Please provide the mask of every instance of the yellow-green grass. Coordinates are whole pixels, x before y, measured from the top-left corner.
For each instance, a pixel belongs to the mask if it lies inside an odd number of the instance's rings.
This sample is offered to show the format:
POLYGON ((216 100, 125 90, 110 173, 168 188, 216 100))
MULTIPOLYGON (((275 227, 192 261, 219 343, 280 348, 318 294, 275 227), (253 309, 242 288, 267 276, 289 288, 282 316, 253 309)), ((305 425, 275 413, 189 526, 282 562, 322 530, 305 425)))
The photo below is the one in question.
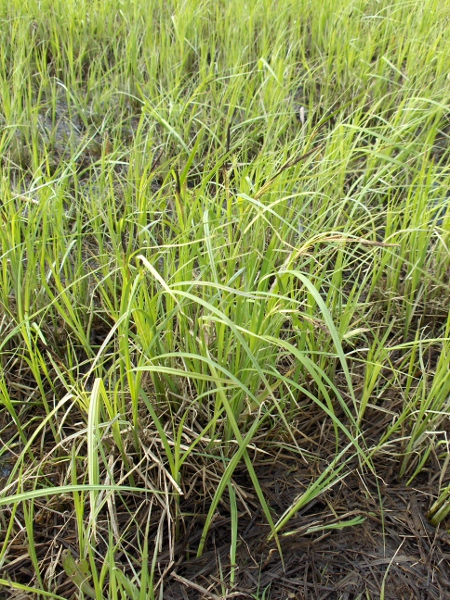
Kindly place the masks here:
POLYGON ((2 466, 0 570, 10 564, 17 535, 29 554, 34 574, 27 583, 4 576, 3 585, 58 599, 62 571, 85 597, 162 598, 165 580, 158 561, 163 548, 171 553, 187 520, 182 498, 194 481, 204 513, 197 553, 201 556, 218 504, 225 499, 231 510, 229 584, 234 585, 239 520, 233 474, 246 469, 275 545, 296 512, 358 468, 364 476, 377 477, 373 459, 387 454, 406 483, 413 482, 433 454, 442 468, 441 491, 430 516, 436 524, 448 516, 447 439, 450 397, 449 240, 449 100, 450 6, 438 1, 336 1, 138 0, 65 1, 7 0, 0 7, 1 224, 0 322, 2 466), (254 463, 255 452, 275 453, 279 446, 322 467, 307 489, 282 515, 275 515, 260 485, 254 463), (327 467, 298 434, 296 424, 306 405, 334 428, 327 467), (367 413, 387 410, 383 401, 394 393, 398 399, 387 428, 366 439, 367 413), (49 514, 57 515, 56 535, 43 556, 35 531, 49 514))

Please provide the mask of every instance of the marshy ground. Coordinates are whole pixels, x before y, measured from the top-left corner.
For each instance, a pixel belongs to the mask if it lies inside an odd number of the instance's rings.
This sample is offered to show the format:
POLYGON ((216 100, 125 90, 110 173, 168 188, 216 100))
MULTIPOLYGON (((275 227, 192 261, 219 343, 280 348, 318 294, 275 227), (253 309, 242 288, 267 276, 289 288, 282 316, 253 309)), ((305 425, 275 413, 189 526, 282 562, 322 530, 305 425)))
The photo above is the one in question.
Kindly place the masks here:
POLYGON ((450 7, 439 1, 225 1, 9 1, 0 2, 1 252, 0 301, 0 598, 206 599, 223 598, 342 600, 447 599, 450 595, 450 485, 449 472, 450 348, 449 71, 450 7))

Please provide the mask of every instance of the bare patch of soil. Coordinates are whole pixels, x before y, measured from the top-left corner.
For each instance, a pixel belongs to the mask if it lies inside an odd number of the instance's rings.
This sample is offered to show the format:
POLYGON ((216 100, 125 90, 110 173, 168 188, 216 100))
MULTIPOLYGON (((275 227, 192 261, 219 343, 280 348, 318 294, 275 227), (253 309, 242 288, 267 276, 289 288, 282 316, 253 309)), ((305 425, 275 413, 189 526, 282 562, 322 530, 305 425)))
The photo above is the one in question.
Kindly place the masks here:
MULTIPOLYGON (((424 473, 414 487, 408 487, 391 476, 395 469, 379 467, 379 482, 377 487, 374 475, 360 476, 355 472, 334 489, 312 502, 292 520, 286 530, 297 532, 280 538, 283 555, 283 561, 274 544, 267 544, 268 528, 250 488, 239 486, 246 495, 245 503, 251 510, 251 517, 243 511, 240 517, 238 568, 235 585, 230 587, 228 575, 231 571, 229 556, 230 520, 226 508, 214 523, 207 552, 199 559, 185 560, 185 556, 194 555, 198 544, 199 532, 195 531, 183 542, 184 550, 167 579, 164 596, 168 600, 180 600, 204 598, 261 598, 277 600, 297 599, 334 600, 378 599, 383 597, 387 600, 410 599, 445 599, 450 597, 450 536, 446 531, 432 527, 426 517, 436 490, 435 482, 424 473), (359 516, 364 518, 363 524, 337 529, 332 528, 359 516)), ((307 476, 305 464, 297 464, 297 469, 293 468, 292 457, 279 456, 277 462, 258 466, 258 475, 266 495, 279 515, 303 491, 302 478, 307 476)))

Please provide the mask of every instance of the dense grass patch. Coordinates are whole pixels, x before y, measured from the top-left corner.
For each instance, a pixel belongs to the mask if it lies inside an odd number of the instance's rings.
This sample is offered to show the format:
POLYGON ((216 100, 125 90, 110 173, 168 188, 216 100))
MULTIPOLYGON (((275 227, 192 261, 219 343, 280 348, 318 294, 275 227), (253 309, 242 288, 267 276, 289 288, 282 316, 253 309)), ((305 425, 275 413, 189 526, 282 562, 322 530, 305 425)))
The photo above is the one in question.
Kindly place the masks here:
MULTIPOLYGON (((10 1, 1 3, 0 123, 1 127, 0 420, 1 427, 0 564, 3 586, 50 597, 163 598, 173 565, 211 549, 210 533, 220 508, 227 514, 229 554, 221 576, 223 595, 238 582, 239 521, 253 500, 259 507, 268 547, 282 553, 283 538, 297 530, 299 512, 353 474, 378 483, 381 465, 388 461, 397 479, 414 486, 430 464, 436 471, 436 486, 430 494, 428 519, 445 525, 450 508, 447 469, 450 395, 449 104, 449 7, 438 1, 211 1, 10 1), (296 498, 278 512, 260 481, 260 460, 287 461, 309 465, 309 478, 296 498), (179 548, 192 529, 198 531, 195 547, 179 548), (15 566, 23 552, 29 556, 26 569, 15 566)), ((337 522, 341 528, 359 524, 365 515, 337 522)))

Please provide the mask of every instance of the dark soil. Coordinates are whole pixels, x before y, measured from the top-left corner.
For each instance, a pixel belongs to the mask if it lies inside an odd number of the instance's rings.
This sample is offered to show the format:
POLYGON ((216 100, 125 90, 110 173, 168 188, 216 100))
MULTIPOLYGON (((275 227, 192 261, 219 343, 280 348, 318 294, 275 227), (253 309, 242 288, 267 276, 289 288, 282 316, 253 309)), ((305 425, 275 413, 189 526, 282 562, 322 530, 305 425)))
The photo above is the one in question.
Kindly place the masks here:
MULTIPOLYGON (((442 529, 436 529, 428 523, 426 515, 432 502, 436 484, 431 471, 423 474, 413 487, 408 487, 391 476, 397 470, 388 465, 380 468, 378 489, 374 477, 352 474, 335 489, 309 504, 287 527, 288 531, 298 530, 296 534, 280 538, 283 555, 282 560, 274 544, 267 544, 268 529, 251 487, 240 486, 252 515, 240 514, 238 570, 234 587, 230 587, 227 576, 230 571, 229 556, 230 520, 226 512, 216 520, 210 535, 209 550, 199 559, 185 560, 186 555, 195 556, 200 531, 193 531, 178 548, 184 550, 166 578, 164 599, 179 600, 206 598, 261 598, 277 600, 297 599, 332 600, 355 600, 359 598, 395 600, 404 599, 450 599, 450 535, 442 529), (362 524, 341 529, 326 529, 327 525, 348 521, 357 516, 366 518, 362 524), (317 533, 307 533, 310 528, 316 528, 317 533)), ((266 495, 279 514, 303 491, 302 479, 308 474, 304 464, 293 470, 292 457, 281 455, 275 463, 258 466, 258 474, 266 495)))
MULTIPOLYGON (((165 533, 157 559, 155 578, 155 598, 174 600, 245 598, 259 600, 309 599, 314 600, 421 600, 450 598, 450 538, 448 521, 435 529, 426 515, 446 484, 445 455, 438 457, 433 453, 410 485, 406 485, 418 465, 412 461, 403 481, 398 478, 401 466, 396 457, 402 455, 401 439, 392 439, 389 448, 375 455, 373 467, 360 465, 356 459, 347 463, 344 479, 305 505, 280 532, 281 556, 274 541, 268 542, 269 528, 247 471, 243 465, 237 468, 232 479, 238 503, 239 532, 234 584, 232 584, 230 559, 231 517, 227 494, 223 495, 208 535, 203 556, 196 558, 205 520, 217 482, 223 473, 218 459, 217 473, 204 471, 204 465, 194 472, 192 464, 183 475, 182 485, 184 493, 180 506, 182 527, 176 545, 165 533)), ((261 431, 259 435, 264 439, 264 453, 249 449, 257 477, 276 522, 326 469, 333 457, 329 452, 335 445, 333 425, 317 407, 305 404, 299 412, 302 417, 291 428, 297 432, 299 445, 316 460, 305 459, 290 450, 289 442, 272 441, 261 431)), ((36 500, 34 506, 34 539, 41 576, 52 572, 50 588, 64 598, 79 598, 79 590, 60 566, 61 552, 68 548, 75 558, 78 545, 74 511, 70 500, 58 497, 36 500)), ((124 547, 128 556, 118 554, 115 559, 131 577, 129 557, 140 567, 143 536, 150 514, 149 562, 153 555, 157 530, 167 532, 174 521, 166 517, 157 500, 145 500, 143 496, 130 494, 116 497, 116 511, 120 532, 127 532, 124 547)), ((14 525, 14 539, 9 539, 8 560, 0 571, 0 577, 28 586, 35 584, 36 571, 28 552, 25 531, 14 525)), ((375 446, 402 400, 399 393, 384 394, 384 406, 370 408, 363 425, 366 443, 375 446)), ((0 540, 4 542, 10 516, 10 507, 0 509, 0 540)), ((107 509, 98 517, 98 528, 105 541, 110 527, 107 509)), ((55 486, 67 467, 55 465, 53 472, 46 474, 55 486)), ((0 466, 4 472, 3 483, 11 468, 10 452, 1 457, 0 466)), ((3 442, 12 425, 1 420, 6 414, 4 410, 0 412, 3 442)), ((9 590, 0 590, 0 598, 30 599, 28 595, 14 596, 9 590)), ((150 480, 155 474, 152 460, 143 470, 150 480)), ((104 556, 99 539, 98 568, 100 572, 104 556)), ((16 514, 17 523, 24 521, 20 507, 16 514)), ((129 463, 134 461, 130 445, 129 463)))

